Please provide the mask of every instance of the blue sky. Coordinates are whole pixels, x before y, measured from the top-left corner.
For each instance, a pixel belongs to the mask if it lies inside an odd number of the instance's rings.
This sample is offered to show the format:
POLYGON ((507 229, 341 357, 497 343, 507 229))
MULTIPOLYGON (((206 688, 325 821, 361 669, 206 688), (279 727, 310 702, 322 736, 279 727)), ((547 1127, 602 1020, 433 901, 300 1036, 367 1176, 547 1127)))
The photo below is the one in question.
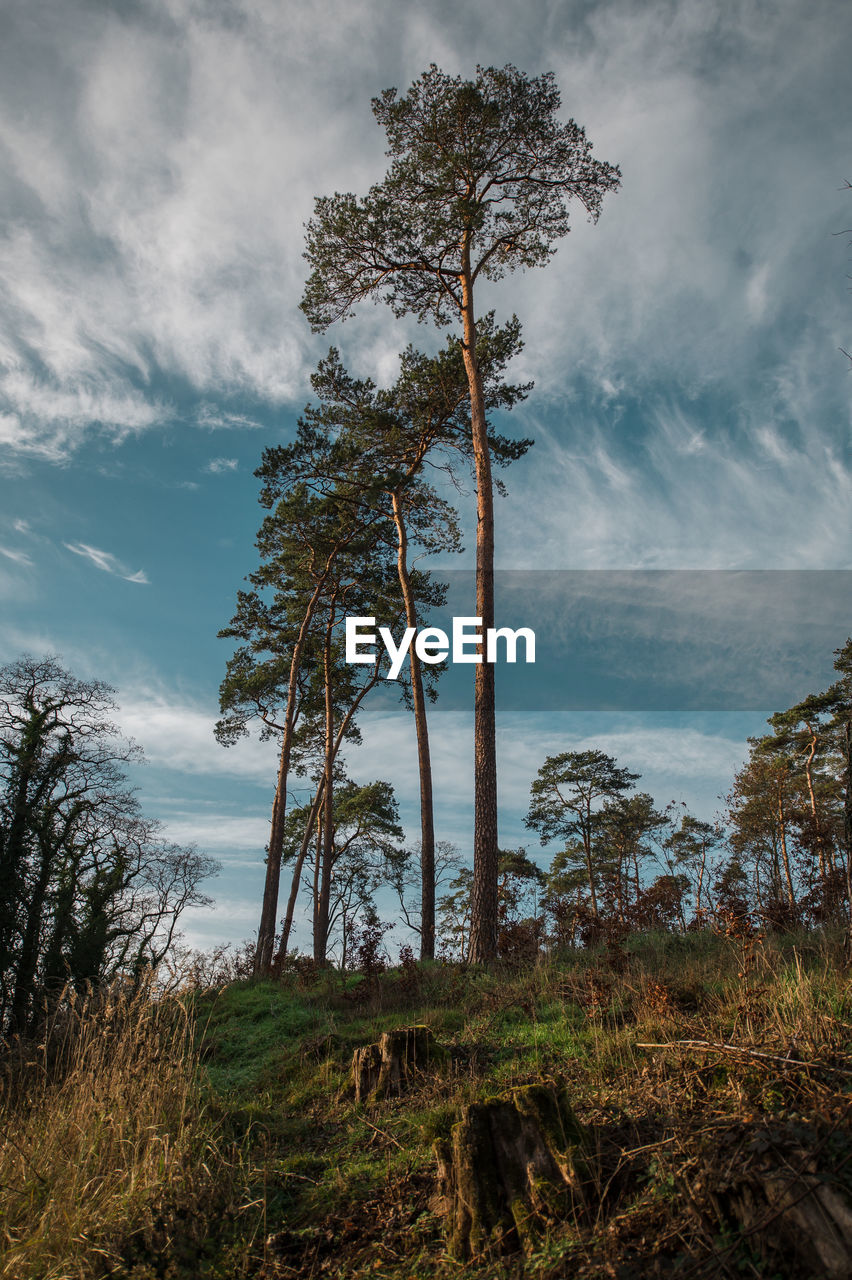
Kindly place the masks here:
MULTIPOLYGON (((526 344, 515 373, 537 385, 512 425, 537 445, 507 476, 511 493, 498 504, 498 562, 501 568, 567 570, 843 570, 852 568, 850 411, 851 271, 852 165, 848 143, 851 12, 841 0, 608 0, 595 4, 533 0, 418 4, 330 0, 308 7, 274 0, 90 4, 80 0, 9 0, 0 20, 0 659, 51 650, 78 674, 105 678, 117 688, 123 726, 143 745, 150 763, 138 776, 143 804, 178 840, 193 840, 223 860, 215 911, 190 923, 193 942, 243 938, 255 930, 275 758, 258 742, 224 750, 211 737, 227 646, 215 638, 254 559, 257 484, 252 474, 265 444, 288 438, 310 391, 308 376, 333 339, 355 372, 387 381, 405 342, 432 343, 433 335, 371 306, 326 338, 312 336, 298 308, 305 272, 302 229, 316 194, 365 189, 384 173, 383 138, 370 113, 370 98, 390 84, 404 89, 430 62, 467 76, 477 63, 555 71, 566 113, 584 125, 599 157, 621 165, 624 181, 593 228, 575 211, 572 231, 547 269, 504 279, 482 303, 521 317, 526 344)), ((661 802, 682 797, 709 819, 766 713, 747 697, 723 710, 512 711, 501 719, 501 840, 520 844, 529 784, 546 753, 594 744, 614 753, 661 802)), ((470 847, 470 715, 454 705, 434 714, 438 835, 470 847)), ((412 836, 416 834, 415 752, 411 724, 384 706, 364 716, 364 747, 349 758, 355 777, 393 780, 412 836)), ((798 653, 791 691, 824 685, 831 649, 847 639, 843 578, 836 578, 812 673, 798 653)), ((765 670, 782 649, 743 645, 743 662, 765 670)), ((540 603, 545 630, 558 612, 549 598, 540 603)), ((471 544, 469 495, 461 503, 471 544)))

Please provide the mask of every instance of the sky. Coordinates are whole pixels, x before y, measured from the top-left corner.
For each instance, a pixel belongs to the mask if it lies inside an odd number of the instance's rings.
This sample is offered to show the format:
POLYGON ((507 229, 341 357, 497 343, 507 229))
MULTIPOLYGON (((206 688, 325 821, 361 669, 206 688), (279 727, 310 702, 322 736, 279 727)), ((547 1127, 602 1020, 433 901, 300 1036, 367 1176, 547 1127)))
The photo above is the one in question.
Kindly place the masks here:
MULTIPOLYGON (((71 671, 115 686, 121 727, 142 745, 149 763, 134 777, 144 810, 221 861, 213 909, 190 919, 186 936, 196 946, 246 938, 256 931, 275 767, 274 748, 254 740, 223 750, 211 733, 229 646, 217 637, 256 558, 258 465, 263 447, 289 439, 310 393, 310 374, 333 341, 354 373, 389 383, 406 342, 435 347, 436 333, 370 304, 325 336, 313 335, 298 308, 306 275, 302 240, 315 195, 366 190, 385 173, 384 141, 369 100, 391 84, 403 91, 430 63, 467 78, 478 64, 554 72, 564 108, 623 178, 594 226, 575 208, 571 231, 546 269, 505 277, 482 302, 522 321, 525 346, 512 374, 536 387, 504 427, 536 442, 505 476, 510 492, 497 505, 497 563, 527 609, 556 692, 550 700, 518 670, 499 722, 501 843, 550 858, 523 824, 531 781, 547 754, 596 746, 616 756, 662 804, 677 798, 710 821, 766 716, 831 680, 831 654, 852 632, 852 450, 850 444, 852 317, 852 166, 848 138, 852 12, 842 0, 469 0, 463 5, 435 0, 320 0, 309 8, 286 0, 5 0, 0 20, 0 659, 54 652, 71 671), (583 611, 575 609, 576 573, 587 574, 583 611)), ((438 836, 470 852, 473 720, 463 696, 447 696, 432 715, 438 836)), ((416 755, 411 720, 387 698, 362 716, 363 745, 347 757, 354 778, 392 780, 410 838, 417 837, 416 755)), ((471 565, 472 486, 459 499, 469 552, 452 569, 471 565)))

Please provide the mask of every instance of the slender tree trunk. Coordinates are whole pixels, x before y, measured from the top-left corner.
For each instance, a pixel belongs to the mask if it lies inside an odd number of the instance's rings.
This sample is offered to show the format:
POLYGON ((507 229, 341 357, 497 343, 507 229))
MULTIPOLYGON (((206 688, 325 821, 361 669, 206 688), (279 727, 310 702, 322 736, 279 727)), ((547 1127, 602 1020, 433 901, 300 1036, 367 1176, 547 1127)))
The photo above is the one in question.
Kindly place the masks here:
MULTIPOLYGON (((13 941, 19 904, 23 893, 24 876, 27 863, 27 847, 34 815, 38 810, 41 797, 49 791, 45 780, 39 785, 37 779, 38 760, 44 749, 45 717, 32 712, 30 720, 26 726, 10 780, 11 804, 11 816, 8 827, 2 834, 0 861, 0 972, 8 971, 15 963, 13 941)), ((45 776, 52 778, 56 771, 54 766, 45 776)))
POLYGON ((273 803, 262 910, 255 955, 254 970, 257 975, 271 972, 277 914, 287 797, 287 785, 295 721, 299 669, 310 626, 315 613, 331 562, 330 558, 325 572, 317 583, 306 610, 292 653, 289 677, 285 721, 276 787, 273 803))
POLYGON ((618 850, 618 859, 616 880, 617 888, 617 912, 619 920, 623 925, 625 921, 626 906, 628 895, 626 891, 627 885, 627 878, 624 871, 625 863, 625 851, 622 844, 618 850))
POLYGON ((813 733, 809 746, 809 751, 805 764, 805 770, 812 820, 816 839, 820 878, 824 886, 827 873, 825 847, 822 830, 822 825, 819 818, 813 783, 812 768, 817 746, 817 736, 813 733))
POLYGON ((782 860, 786 884, 788 901, 791 908, 795 908, 796 900, 794 892, 786 838, 786 821, 783 806, 783 801, 779 785, 778 805, 777 807, 782 860))
POLYGON ((334 858, 334 794, 333 773, 335 757, 334 704, 332 681, 331 642, 334 607, 333 603, 326 631, 324 655, 325 707, 326 726, 325 731, 325 781, 323 799, 323 825, 322 862, 314 941, 314 959, 318 966, 325 966, 327 959, 331 882, 334 858))
POLYGON ((701 901, 706 864, 707 842, 704 838, 701 847, 702 850, 699 868, 696 903, 696 918, 700 923, 702 911, 701 901))
POLYGON ((844 723, 845 758, 846 770, 844 805, 844 844, 848 918, 848 925, 845 949, 847 962, 852 964, 852 724, 848 718, 844 723))
POLYGON ((318 966, 325 966, 327 962, 331 885, 334 860, 333 787, 333 779, 330 783, 327 773, 323 805, 323 825, 322 858, 317 930, 314 942, 314 958, 318 966))
MULTIPOLYGON (((474 963, 490 961, 497 955, 497 877, 498 855, 495 692, 494 665, 486 662, 483 643, 479 662, 475 670, 474 715, 474 753, 475 775, 474 808, 474 866, 470 944, 470 960, 474 963)), ((473 288, 467 247, 463 281, 463 356, 470 391, 472 440, 477 492, 476 585, 476 614, 480 618, 483 634, 494 625, 494 528, 491 465, 482 382, 477 360, 473 288)))
POLYGON ((276 976, 280 974, 287 952, 301 877, 308 851, 322 803, 325 779, 324 773, 319 781, 317 791, 314 797, 299 852, 296 861, 278 950, 273 961, 273 971, 276 976))
MULTIPOLYGON (((325 769, 319 782, 301 844, 290 892, 278 950, 273 961, 273 974, 280 974, 288 948, 301 874, 310 844, 311 836, 321 816, 325 786, 325 769)), ((378 681, 379 660, 372 679, 366 683, 345 714, 338 729, 334 742, 332 764, 336 758, 351 721, 366 694, 378 681)), ((315 928, 319 896, 319 878, 321 861, 319 851, 322 846, 322 837, 320 829, 315 875, 313 910, 313 919, 315 928)))
MULTIPOLYGON (((317 923, 319 910, 322 858, 324 821, 324 806, 320 805, 316 827, 316 842, 314 850, 314 860, 312 908, 313 935, 315 938, 317 931, 317 923)), ((325 778, 323 775, 323 795, 325 778)))
MULTIPOLYGON (((435 849, 432 774, 426 707, 420 661, 412 645, 410 652, 410 672, 417 743, 420 789, 421 835, 421 918, 420 955, 421 961, 434 959, 435 935, 435 849)), ((417 627, 416 608, 407 561, 407 536, 399 491, 392 492, 393 513, 398 539, 398 574, 404 602, 407 627, 417 627)))
POLYGON ((591 845, 591 799, 586 801, 582 833, 589 889, 593 915, 597 917, 599 913, 595 886, 591 845))

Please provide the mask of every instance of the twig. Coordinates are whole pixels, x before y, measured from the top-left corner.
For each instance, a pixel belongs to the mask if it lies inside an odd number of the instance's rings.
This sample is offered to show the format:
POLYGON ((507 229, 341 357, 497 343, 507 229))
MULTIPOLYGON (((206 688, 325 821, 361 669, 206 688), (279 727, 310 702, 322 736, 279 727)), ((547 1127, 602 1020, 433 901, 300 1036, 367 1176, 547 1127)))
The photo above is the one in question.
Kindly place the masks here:
POLYGON ((363 1116, 358 1114, 358 1119, 359 1119, 378 1134, 388 1139, 396 1145, 400 1150, 404 1150, 401 1143, 392 1135, 374 1125, 363 1116))
POLYGON ((646 1049, 667 1049, 676 1047, 731 1052, 762 1060, 781 1064, 787 1067, 793 1066, 817 1070, 837 1070, 817 1063, 805 1062, 795 1058, 766 1053, 731 1044, 711 1042, 704 1040, 678 1040, 673 1042, 661 1043, 637 1043, 635 1047, 646 1049))
POLYGON ((679 1135, 674 1135, 667 1138, 632 1149, 621 1152, 621 1158, 624 1159, 646 1151, 654 1149, 661 1146, 675 1141, 679 1135))

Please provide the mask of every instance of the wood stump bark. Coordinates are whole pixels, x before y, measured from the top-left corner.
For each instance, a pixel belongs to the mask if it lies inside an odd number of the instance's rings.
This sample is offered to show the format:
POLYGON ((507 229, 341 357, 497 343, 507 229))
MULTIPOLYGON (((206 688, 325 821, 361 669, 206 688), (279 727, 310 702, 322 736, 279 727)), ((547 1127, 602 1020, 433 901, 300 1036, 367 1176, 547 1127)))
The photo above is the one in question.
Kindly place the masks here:
POLYGON ((837 1185, 831 1186, 832 1168, 820 1168, 815 1156, 779 1134, 756 1141, 742 1144, 734 1156, 728 1158, 726 1171, 721 1174, 716 1160, 705 1161, 703 1175, 690 1191, 693 1204, 700 1209, 702 1201, 711 1222, 737 1226, 772 1264, 783 1260, 793 1274, 829 1280, 852 1280, 852 1204, 837 1185))
POLYGON ((435 1142, 440 1190, 447 1215, 446 1233, 450 1255, 461 1260, 517 1250, 532 1251, 553 1224, 571 1220, 585 1209, 583 1148, 584 1135, 570 1105, 566 1091, 546 1082, 513 1090, 509 1094, 465 1106, 448 1139, 435 1142))
POLYGON ((384 1033, 378 1042, 354 1051, 352 1069, 356 1102, 371 1102, 400 1095, 409 1088, 416 1076, 445 1059, 446 1051, 435 1041, 430 1028, 423 1026, 411 1026, 384 1033))

